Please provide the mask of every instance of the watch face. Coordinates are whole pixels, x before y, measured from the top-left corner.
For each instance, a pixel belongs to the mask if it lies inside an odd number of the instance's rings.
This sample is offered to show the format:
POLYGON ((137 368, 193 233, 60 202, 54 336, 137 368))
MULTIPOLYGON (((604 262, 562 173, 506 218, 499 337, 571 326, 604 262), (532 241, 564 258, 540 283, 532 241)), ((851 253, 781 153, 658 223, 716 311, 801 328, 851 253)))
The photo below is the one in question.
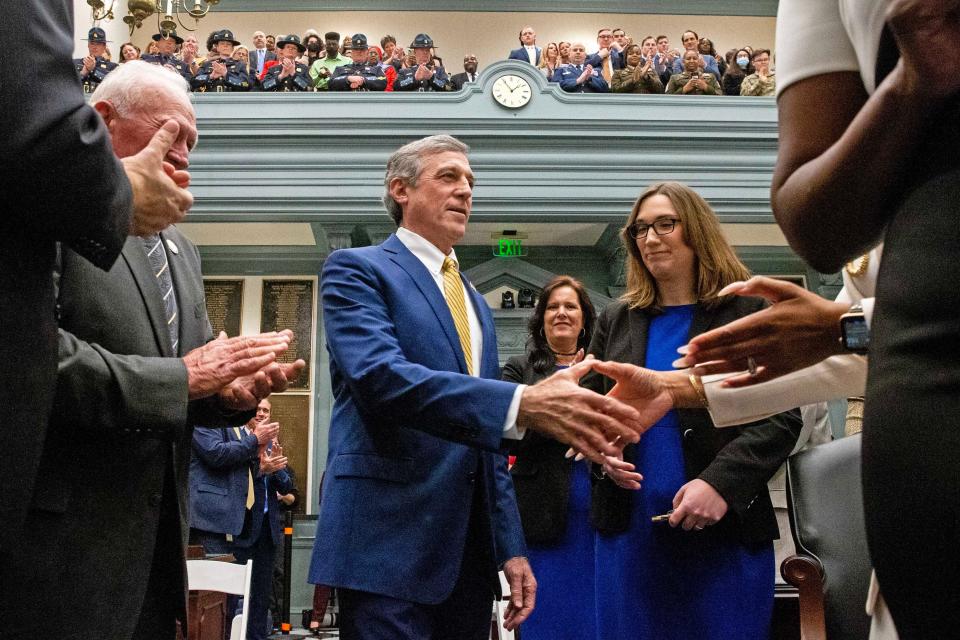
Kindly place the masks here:
POLYGON ((522 77, 516 75, 508 74, 500 77, 495 81, 492 87, 492 95, 497 102, 505 107, 514 109, 526 105, 530 100, 532 96, 532 90, 530 84, 522 77))
POLYGON ((855 353, 866 353, 869 345, 870 332, 865 319, 862 315, 847 316, 842 318, 841 326, 841 330, 844 348, 855 353))

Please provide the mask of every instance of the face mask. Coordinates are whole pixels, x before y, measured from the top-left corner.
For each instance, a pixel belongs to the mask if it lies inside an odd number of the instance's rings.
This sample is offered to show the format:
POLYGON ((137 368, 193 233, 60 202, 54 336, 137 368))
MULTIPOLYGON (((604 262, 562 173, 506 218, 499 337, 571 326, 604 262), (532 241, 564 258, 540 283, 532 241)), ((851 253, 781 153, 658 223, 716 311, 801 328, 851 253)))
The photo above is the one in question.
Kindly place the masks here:
POLYGON ((315 42, 310 42, 306 47, 309 51, 314 52, 315 52, 319 51, 320 47, 319 43, 315 42))
POLYGON ((736 59, 737 66, 738 65, 741 69, 745 69, 747 66, 749 61, 748 58, 742 57, 740 57, 736 59))

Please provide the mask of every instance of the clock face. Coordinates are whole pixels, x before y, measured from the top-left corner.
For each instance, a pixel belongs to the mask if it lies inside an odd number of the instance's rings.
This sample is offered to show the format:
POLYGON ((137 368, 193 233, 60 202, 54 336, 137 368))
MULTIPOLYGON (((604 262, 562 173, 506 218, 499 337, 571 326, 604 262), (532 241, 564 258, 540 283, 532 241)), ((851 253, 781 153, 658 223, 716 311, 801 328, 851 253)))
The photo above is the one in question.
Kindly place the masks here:
POLYGON ((492 96, 498 103, 505 107, 513 109, 519 108, 529 103, 532 97, 532 89, 527 80, 520 76, 508 74, 499 77, 494 83, 492 87, 492 96))

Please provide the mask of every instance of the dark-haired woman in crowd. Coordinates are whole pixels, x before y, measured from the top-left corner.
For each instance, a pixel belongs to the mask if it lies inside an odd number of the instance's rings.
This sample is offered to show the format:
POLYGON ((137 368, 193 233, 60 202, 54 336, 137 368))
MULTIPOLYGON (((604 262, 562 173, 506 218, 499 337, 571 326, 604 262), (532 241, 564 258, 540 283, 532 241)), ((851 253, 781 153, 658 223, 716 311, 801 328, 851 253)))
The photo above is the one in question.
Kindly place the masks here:
POLYGON ((632 44, 627 46, 624 52, 625 67, 614 72, 612 79, 611 88, 613 92, 648 94, 662 94, 665 89, 654 67, 653 57, 644 58, 641 52, 641 46, 637 44, 632 44))
POLYGON ((140 58, 140 48, 131 42, 126 42, 120 46, 120 57, 119 62, 124 63, 132 60, 136 60, 140 58))
POLYGON ((729 64, 721 80, 722 88, 724 95, 739 96, 742 83, 745 77, 754 73, 754 69, 750 62, 750 53, 745 49, 737 50, 733 59, 732 64, 729 64))
MULTIPOLYGON (((595 634, 592 606, 594 599, 594 533, 589 523, 590 495, 590 472, 588 464, 565 457, 566 446, 529 430, 516 447, 516 462, 511 469, 531 566, 538 581, 536 611, 523 625, 523 640, 553 640, 593 638, 595 634)), ((557 276, 544 287, 530 320, 527 355, 511 357, 503 369, 503 379, 519 383, 532 384, 575 362, 579 352, 589 344, 594 324, 594 308, 582 284, 570 276, 557 276)))
MULTIPOLYGON (((594 484, 592 519, 598 531, 596 548, 597 638, 757 640, 769 637, 774 598, 775 564, 772 540, 778 537, 778 527, 766 483, 794 448, 802 425, 796 412, 775 416, 731 430, 715 428, 706 409, 669 410, 636 444, 625 447, 622 460, 609 459, 604 468, 609 475, 594 484)), ((668 181, 652 185, 637 199, 621 235, 627 254, 627 290, 620 300, 602 310, 588 351, 601 360, 632 363, 655 370, 672 371, 678 348, 692 337, 763 308, 763 299, 717 296, 722 287, 750 276, 724 237, 718 219, 704 199, 686 185, 668 181)), ((592 374, 583 383, 598 392, 609 392, 611 381, 592 374)))
POLYGON ((701 54, 713 56, 712 57, 716 60, 720 75, 721 77, 726 69, 727 64, 725 58, 717 53, 713 43, 709 38, 703 37, 699 39, 698 45, 698 49, 701 54))
POLYGON ((556 70, 561 65, 558 45, 551 41, 543 50, 538 67, 548 80, 553 77, 556 70))
POLYGON ((312 29, 308 29, 303 35, 302 42, 305 48, 305 53, 297 60, 311 68, 313 63, 323 55, 323 40, 318 32, 312 29))

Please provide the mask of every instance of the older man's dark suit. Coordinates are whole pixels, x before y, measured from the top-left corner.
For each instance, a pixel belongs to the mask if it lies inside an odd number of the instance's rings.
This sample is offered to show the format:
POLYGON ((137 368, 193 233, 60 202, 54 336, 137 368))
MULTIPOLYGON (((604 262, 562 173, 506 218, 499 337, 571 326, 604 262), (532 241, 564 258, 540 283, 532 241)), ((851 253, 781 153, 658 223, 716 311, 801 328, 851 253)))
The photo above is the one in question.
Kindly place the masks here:
MULTIPOLYGON (((14 596, 22 617, 12 622, 11 638, 34 637, 41 631, 63 638, 133 638, 140 614, 169 623, 169 634, 149 634, 151 640, 173 636, 173 616, 181 616, 185 607, 184 549, 187 539, 187 481, 192 424, 223 425, 230 420, 211 402, 188 402, 187 372, 181 356, 212 338, 205 308, 198 250, 173 227, 161 233, 178 251, 166 250, 179 311, 180 337, 178 354, 172 350, 159 288, 140 238, 128 238, 119 261, 105 274, 66 249, 62 255, 58 305, 61 314, 60 357, 55 403, 26 526, 32 534, 23 540, 18 570, 29 577, 14 596)), ((242 425, 251 413, 235 415, 231 421, 242 425)))
MULTIPOLYGON (((736 428, 716 429, 706 411, 699 409, 678 409, 687 479, 700 478, 712 486, 726 501, 729 507, 727 514, 714 526, 708 528, 706 533, 749 543, 771 541, 780 535, 766 484, 793 449, 802 427, 797 411, 786 412, 736 428)), ((607 306, 599 317, 589 349, 599 359, 644 365, 651 311, 629 308, 623 301, 607 306)), ((594 483, 591 517, 598 530, 608 533, 624 531, 629 525, 633 491, 618 488, 609 478, 594 483)), ((713 308, 698 303, 695 309, 689 336, 694 336, 759 310, 765 305, 762 299, 736 297, 713 308)), ((583 384, 599 392, 608 392, 612 386, 611 381, 596 375, 588 375, 583 384)), ((633 447, 628 445, 624 453, 625 459, 632 460, 633 447)))
MULTIPOLYGON (((19 553, 20 528, 28 506, 43 442, 56 376, 56 328, 52 274, 56 240, 62 241, 103 268, 109 268, 120 252, 130 223, 131 191, 100 118, 85 102, 71 58, 73 46, 73 3, 66 0, 24 3, 0 21, 0 40, 13 50, 30 51, 31 68, 44 70, 42 81, 10 64, 0 65, 0 103, 3 113, 18 115, 0 119, 0 189, 5 201, 0 218, 0 360, 0 404, 4 412, 4 440, 16 446, 6 458, 0 480, 0 564, 8 553, 19 553)), ((0 594, 12 575, 0 567, 0 594)), ((7 617, 0 602, 0 619, 7 617)))

